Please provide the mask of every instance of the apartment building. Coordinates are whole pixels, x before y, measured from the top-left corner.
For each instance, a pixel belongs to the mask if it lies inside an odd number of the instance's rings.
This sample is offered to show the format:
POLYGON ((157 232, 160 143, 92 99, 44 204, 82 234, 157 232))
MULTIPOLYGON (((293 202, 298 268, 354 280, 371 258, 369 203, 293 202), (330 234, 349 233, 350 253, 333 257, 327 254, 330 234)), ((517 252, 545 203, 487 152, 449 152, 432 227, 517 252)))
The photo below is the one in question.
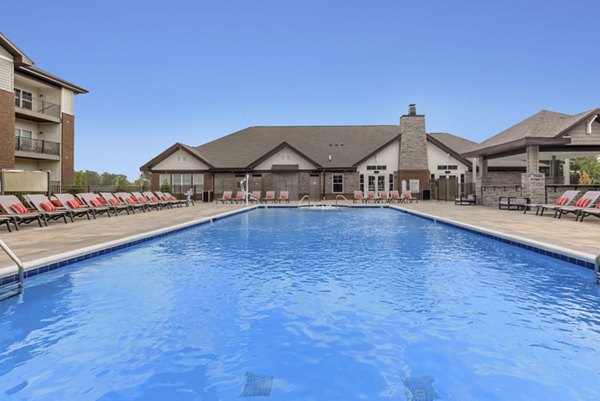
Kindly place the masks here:
POLYGON ((75 129, 74 96, 89 92, 82 88, 36 67, 33 61, 0 32, 0 169, 46 170, 51 172, 51 180, 54 185, 72 185, 74 176, 74 143, 75 129))

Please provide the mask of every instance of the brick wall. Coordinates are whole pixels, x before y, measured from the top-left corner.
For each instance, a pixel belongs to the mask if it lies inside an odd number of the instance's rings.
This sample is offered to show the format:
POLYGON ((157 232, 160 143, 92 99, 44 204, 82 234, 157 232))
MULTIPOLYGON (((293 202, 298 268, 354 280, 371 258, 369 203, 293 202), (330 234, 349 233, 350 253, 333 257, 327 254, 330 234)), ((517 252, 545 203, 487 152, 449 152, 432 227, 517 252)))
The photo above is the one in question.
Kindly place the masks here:
POLYGON ((14 154, 15 150, 15 97, 14 93, 3 90, 0 90, 0 168, 14 168, 15 160, 14 154))
POLYGON ((61 137, 61 177, 62 185, 73 185, 74 179, 74 116, 66 113, 62 113, 61 124, 62 128, 61 137))

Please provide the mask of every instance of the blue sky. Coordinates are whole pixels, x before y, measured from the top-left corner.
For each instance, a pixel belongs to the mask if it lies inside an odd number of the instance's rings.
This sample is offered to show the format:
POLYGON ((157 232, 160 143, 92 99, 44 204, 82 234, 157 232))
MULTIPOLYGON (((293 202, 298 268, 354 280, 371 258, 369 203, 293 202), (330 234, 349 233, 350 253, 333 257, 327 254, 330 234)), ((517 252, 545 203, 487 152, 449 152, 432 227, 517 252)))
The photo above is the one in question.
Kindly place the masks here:
POLYGON ((132 1, 33 0, 26 2, 3 2, 1 31, 42 68, 91 91, 76 98, 76 168, 127 174, 132 180, 139 175, 138 167, 177 141, 195 146, 246 127, 257 125, 318 125, 397 124, 409 103, 416 103, 418 112, 427 114, 427 132, 449 132, 478 142, 543 109, 573 114, 600 106, 597 72, 600 67, 598 20, 600 1, 531 0, 509 1, 346 0, 296 1, 276 0, 206 1, 202 0, 132 1))

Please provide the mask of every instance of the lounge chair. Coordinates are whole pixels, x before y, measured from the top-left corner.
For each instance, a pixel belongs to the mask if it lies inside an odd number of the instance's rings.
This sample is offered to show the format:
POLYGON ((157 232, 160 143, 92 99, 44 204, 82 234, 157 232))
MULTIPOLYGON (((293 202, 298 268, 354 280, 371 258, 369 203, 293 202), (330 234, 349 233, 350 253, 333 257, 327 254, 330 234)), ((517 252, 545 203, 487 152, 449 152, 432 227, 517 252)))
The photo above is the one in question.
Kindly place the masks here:
POLYGON ((455 205, 470 205, 475 206, 476 204, 476 195, 472 194, 469 194, 465 196, 461 195, 457 198, 455 200, 455 205))
POLYGON ((170 202, 172 206, 182 207, 184 205, 189 207, 189 203, 185 200, 179 200, 175 197, 169 193, 165 192, 155 191, 156 195, 161 199, 164 201, 170 202))
POLYGON ((413 198, 411 193, 410 192, 406 192, 402 194, 402 197, 401 202, 406 203, 411 203, 415 202, 418 203, 418 199, 417 198, 413 198))
POLYGON ((144 214, 148 209, 149 211, 149 206, 146 204, 141 202, 134 196, 130 193, 124 192, 118 192, 114 194, 117 198, 123 202, 123 203, 131 205, 134 209, 139 210, 141 210, 144 214))
POLYGON ((286 203, 289 203, 289 191, 280 191, 279 197, 277 198, 277 202, 281 204, 284 200, 286 203))
POLYGON ((380 199, 375 191, 368 191, 366 200, 367 202, 374 201, 375 203, 379 202, 380 199))
POLYGON ((10 223, 13 223, 13 221, 10 217, 4 216, 0 216, 0 224, 5 224, 8 231, 8 232, 12 232, 12 230, 10 226, 10 223))
POLYGON ((124 203, 118 199, 111 193, 105 192, 101 192, 96 200, 103 204, 101 206, 106 206, 110 208, 116 215, 124 211, 129 215, 130 211, 135 214, 134 208, 130 205, 124 203))
POLYGON ((600 202, 595 205, 595 207, 591 207, 580 209, 578 215, 576 216, 576 220, 578 216, 580 221, 582 222, 584 218, 588 216, 592 216, 600 218, 600 202))
POLYGON ((263 191, 252 191, 251 196, 250 194, 249 200, 252 201, 258 202, 260 203, 262 192, 263 191))
MULTIPOLYGON (((95 219, 97 215, 105 214, 110 218, 111 208, 102 204, 97 198, 98 196, 92 193, 82 193, 75 196, 68 193, 63 194, 55 194, 54 196, 61 206, 74 211, 77 212, 86 210, 90 212, 95 219)), ((57 207, 59 204, 56 203, 57 207)))
POLYGON ((2 195, 0 198, 0 207, 8 217, 12 220, 17 231, 19 230, 18 226, 22 224, 28 224, 37 220, 39 226, 43 228, 42 222, 47 225, 41 214, 35 211, 28 210, 15 195, 2 195))
POLYGON ((142 204, 146 205, 148 209, 154 208, 158 211, 162 209, 163 204, 162 203, 153 201, 139 192, 132 192, 131 195, 136 198, 137 201, 142 204))
POLYGON ((230 201, 237 203, 244 202, 245 200, 245 192, 243 191, 239 191, 235 194, 237 195, 230 201))
POLYGON ((555 217, 560 218, 563 216, 561 215, 573 213, 577 221, 580 216, 580 211, 587 208, 594 208, 598 202, 598 199, 600 199, 600 191, 587 191, 584 195, 575 202, 573 206, 563 206, 556 209, 555 213, 555 217))
POLYGON ((172 202, 170 201, 165 201, 161 199, 156 195, 152 192, 148 191, 147 192, 143 192, 143 196, 147 198, 152 202, 160 204, 163 207, 171 208, 172 206, 172 202))
POLYGON ((82 201, 77 198, 74 195, 66 193, 68 194, 54 194, 51 201, 56 207, 63 208, 69 212, 73 218, 76 217, 81 217, 86 216, 90 221, 90 215, 96 220, 96 214, 100 214, 106 212, 110 216, 108 209, 104 210, 97 211, 96 208, 87 205, 82 201))
POLYGON ((393 190, 391 191, 390 192, 390 202, 395 202, 397 203, 401 202, 401 198, 398 190, 393 190))
POLYGON ((380 194, 379 192, 380 201, 383 202, 388 203, 390 202, 390 198, 387 192, 381 192, 380 194))
POLYGON ((358 201, 362 202, 360 203, 365 203, 365 199, 363 195, 362 191, 354 191, 353 196, 353 203, 355 203, 358 201))
POLYGON ((265 199, 264 197, 263 200, 265 203, 268 202, 275 202, 275 191, 266 191, 265 199))
POLYGON ((51 202, 49 198, 44 195, 38 194, 28 194, 23 196, 30 208, 35 210, 42 214, 43 218, 46 222, 54 220, 63 220, 66 225, 67 223, 67 215, 73 223, 73 217, 71 213, 63 208, 59 209, 51 202))
POLYGON ((569 206, 573 201, 580 191, 572 190, 566 192, 553 204, 530 204, 525 207, 524 212, 525 214, 528 209, 536 208, 536 215, 542 216, 545 210, 554 210, 556 215, 557 209, 563 206, 569 206))
POLYGON ((232 203, 232 191, 224 191, 222 195, 222 198, 216 201, 217 205, 220 201, 222 204, 228 203, 232 203))

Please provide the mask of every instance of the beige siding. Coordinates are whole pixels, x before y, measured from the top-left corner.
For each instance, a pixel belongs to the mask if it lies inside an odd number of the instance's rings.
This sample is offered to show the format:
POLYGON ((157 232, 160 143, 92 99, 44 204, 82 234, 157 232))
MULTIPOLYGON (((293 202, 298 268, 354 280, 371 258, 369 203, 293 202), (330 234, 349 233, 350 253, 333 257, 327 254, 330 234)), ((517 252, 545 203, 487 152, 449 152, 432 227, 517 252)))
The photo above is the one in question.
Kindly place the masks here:
POLYGON ((459 176, 464 173, 466 179, 468 172, 468 167, 460 161, 448 153, 439 148, 431 142, 427 142, 428 166, 430 174, 435 174, 437 179, 441 175, 447 175, 444 170, 437 170, 437 165, 457 165, 457 170, 449 170, 452 172, 449 174, 459 176))
POLYGON ((200 170, 207 170, 210 168, 208 166, 197 159, 189 153, 183 150, 179 150, 152 168, 152 169, 156 171, 161 170, 174 170, 178 171, 183 170, 191 170, 195 171, 200 170))
MULTIPOLYGON (((13 84, 14 80, 14 68, 12 60, 5 57, 4 55, 0 54, 0 89, 10 92, 13 92, 14 88, 13 84)), ((0 50, 4 50, 1 47, 0 50)))
POLYGON ((311 170, 317 167, 308 160, 292 150, 288 148, 284 148, 278 152, 268 158, 255 167, 255 170, 270 170, 274 164, 277 165, 298 165, 300 170, 311 170))
POLYGON ((566 133, 572 137, 571 144, 576 145, 600 145, 600 125, 597 121, 592 124, 592 130, 591 134, 587 134, 587 122, 583 122, 574 127, 566 133))

